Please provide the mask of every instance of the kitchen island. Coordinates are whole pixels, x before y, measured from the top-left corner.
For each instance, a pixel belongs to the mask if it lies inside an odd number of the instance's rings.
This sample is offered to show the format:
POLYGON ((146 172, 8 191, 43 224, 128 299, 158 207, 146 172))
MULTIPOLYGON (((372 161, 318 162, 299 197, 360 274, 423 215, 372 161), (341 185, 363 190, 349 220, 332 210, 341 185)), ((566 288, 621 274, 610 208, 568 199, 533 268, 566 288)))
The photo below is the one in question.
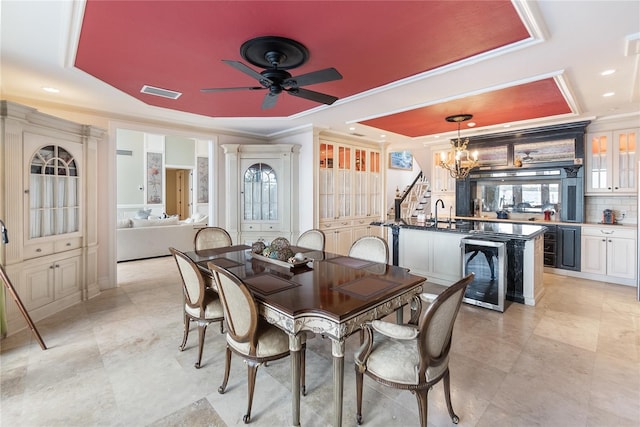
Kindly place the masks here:
POLYGON ((506 242, 507 264, 506 287, 506 299, 512 301, 534 306, 544 292, 543 279, 543 237, 546 227, 541 225, 475 220, 459 220, 450 222, 419 222, 414 218, 395 221, 375 222, 371 224, 388 228, 387 239, 390 248, 393 264, 410 269, 413 273, 426 276, 430 282, 448 286, 463 277, 461 242, 463 238, 472 237, 478 239, 501 239, 506 242))

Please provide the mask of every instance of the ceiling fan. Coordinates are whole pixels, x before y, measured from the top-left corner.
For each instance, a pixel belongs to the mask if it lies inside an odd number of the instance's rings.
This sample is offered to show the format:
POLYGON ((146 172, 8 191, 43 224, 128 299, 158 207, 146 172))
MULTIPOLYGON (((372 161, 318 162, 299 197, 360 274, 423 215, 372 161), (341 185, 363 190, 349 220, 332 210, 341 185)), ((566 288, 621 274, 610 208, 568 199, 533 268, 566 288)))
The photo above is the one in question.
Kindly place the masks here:
POLYGON ((251 64, 265 69, 259 73, 241 62, 232 60, 223 60, 223 62, 248 75, 258 80, 261 86, 256 86, 221 88, 211 88, 201 89, 201 92, 219 92, 249 90, 268 90, 262 103, 262 109, 268 109, 274 106, 280 94, 284 91, 294 96, 329 105, 333 104, 338 98, 330 95, 302 88, 304 86, 342 79, 342 75, 334 68, 328 68, 304 74, 294 77, 286 70, 298 67, 306 62, 309 56, 307 48, 298 42, 287 38, 275 36, 265 36, 249 40, 242 44, 240 51, 242 57, 251 64))
POLYGON ((531 150, 527 151, 523 151, 524 155, 521 160, 524 162, 529 162, 534 160, 535 159, 531 156, 530 155, 531 153, 535 153, 538 151, 534 150, 531 150))

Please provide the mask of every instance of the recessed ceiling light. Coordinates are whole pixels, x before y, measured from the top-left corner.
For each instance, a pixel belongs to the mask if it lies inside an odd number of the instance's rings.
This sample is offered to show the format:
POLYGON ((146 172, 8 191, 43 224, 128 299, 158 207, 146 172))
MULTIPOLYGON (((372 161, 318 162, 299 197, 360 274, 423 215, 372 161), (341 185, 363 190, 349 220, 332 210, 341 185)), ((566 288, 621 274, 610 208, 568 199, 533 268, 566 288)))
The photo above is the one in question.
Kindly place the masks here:
POLYGON ((386 136, 386 134, 380 134, 381 139, 382 138, 385 138, 386 136))
POLYGON ((476 126, 476 123, 474 122, 471 122, 467 123, 467 125, 468 127, 472 127, 476 126))
POLYGON ((60 90, 54 87, 42 87, 42 91, 43 90, 49 93, 59 93, 60 91, 60 90))
POLYGON ((512 126, 509 124, 504 124, 503 126, 504 128, 508 128, 512 126))
POLYGON ((615 95, 615 93, 613 92, 608 92, 606 93, 605 94, 604 92, 603 97, 610 97, 615 95))
POLYGON ((614 69, 609 69, 602 71, 600 74, 603 76, 607 76, 615 73, 617 71, 614 69))
POLYGON ((354 131, 355 129, 355 127, 350 127, 349 129, 350 131, 354 131))

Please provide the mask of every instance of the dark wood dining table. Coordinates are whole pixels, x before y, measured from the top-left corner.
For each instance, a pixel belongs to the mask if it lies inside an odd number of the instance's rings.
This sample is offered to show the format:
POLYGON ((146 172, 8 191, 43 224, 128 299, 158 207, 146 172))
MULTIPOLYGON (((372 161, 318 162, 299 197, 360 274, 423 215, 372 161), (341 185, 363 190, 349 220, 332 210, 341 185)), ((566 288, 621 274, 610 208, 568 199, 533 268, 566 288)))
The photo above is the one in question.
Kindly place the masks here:
POLYGON ((292 251, 303 253, 308 261, 291 268, 286 262, 278 264, 253 255, 250 248, 246 244, 226 247, 189 252, 185 254, 196 263, 215 289, 211 273, 207 266, 210 261, 240 277, 251 289, 259 307, 260 313, 269 322, 285 331, 289 336, 292 378, 292 417, 294 426, 300 425, 300 368, 301 334, 308 331, 328 337, 332 342, 334 394, 334 426, 342 426, 342 414, 345 339, 354 332, 358 331, 365 322, 382 318, 409 303, 413 303, 415 309, 420 310, 420 295, 425 278, 412 274, 405 268, 325 252, 293 247, 292 251))

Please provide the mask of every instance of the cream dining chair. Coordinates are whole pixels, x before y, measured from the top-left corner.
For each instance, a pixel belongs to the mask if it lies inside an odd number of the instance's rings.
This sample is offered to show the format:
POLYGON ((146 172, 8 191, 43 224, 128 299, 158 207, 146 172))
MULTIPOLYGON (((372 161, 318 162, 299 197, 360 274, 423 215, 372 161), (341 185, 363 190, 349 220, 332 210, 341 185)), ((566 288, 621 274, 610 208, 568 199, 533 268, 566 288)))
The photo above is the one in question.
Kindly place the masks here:
POLYGON ((184 308, 183 313, 184 329, 183 340, 179 350, 184 351, 187 341, 191 322, 196 322, 198 330, 198 356, 195 367, 200 369, 206 329, 209 324, 215 322, 220 322, 220 332, 223 333, 223 309, 217 293, 208 287, 198 268, 192 260, 188 258, 185 254, 174 248, 169 248, 177 264, 182 279, 184 299, 184 308))
MULTIPOLYGON (((209 261, 208 266, 212 272, 220 297, 224 311, 225 321, 227 328, 227 342, 225 371, 222 385, 218 389, 219 393, 224 394, 228 382, 232 352, 237 354, 244 358, 248 369, 248 402, 247 411, 243 418, 244 423, 249 423, 251 419, 251 413, 257 370, 260 365, 269 361, 281 359, 289 355, 289 335, 259 316, 257 303, 247 285, 237 276, 209 261)), ((301 339, 302 343, 300 369, 301 390, 305 395, 305 364, 306 336, 303 332, 301 339)))
MULTIPOLYGON (((453 423, 457 424, 459 420, 452 407, 450 392, 449 353, 451 346, 453 328, 466 288, 474 279, 473 272, 448 288, 436 297, 421 315, 417 323, 400 325, 377 320, 364 325, 365 341, 355 354, 357 415, 357 423, 362 424, 362 404, 363 378, 364 374, 383 385, 403 390, 408 390, 417 397, 421 427, 427 427, 428 392, 434 384, 443 379, 446 404, 453 423)), ((427 295, 424 300, 429 300, 427 295)))
POLYGON ((348 255, 352 257, 379 263, 388 264, 389 254, 388 246, 385 240, 376 236, 364 236, 355 241, 350 248, 348 255))
POLYGON ((212 249, 232 245, 232 240, 229 234, 225 229, 218 227, 205 227, 198 230, 194 239, 194 244, 195 250, 199 250, 212 249))
POLYGON ((320 230, 316 229, 310 229, 301 234, 297 239, 296 246, 313 250, 324 251, 325 243, 325 237, 324 233, 320 230))

